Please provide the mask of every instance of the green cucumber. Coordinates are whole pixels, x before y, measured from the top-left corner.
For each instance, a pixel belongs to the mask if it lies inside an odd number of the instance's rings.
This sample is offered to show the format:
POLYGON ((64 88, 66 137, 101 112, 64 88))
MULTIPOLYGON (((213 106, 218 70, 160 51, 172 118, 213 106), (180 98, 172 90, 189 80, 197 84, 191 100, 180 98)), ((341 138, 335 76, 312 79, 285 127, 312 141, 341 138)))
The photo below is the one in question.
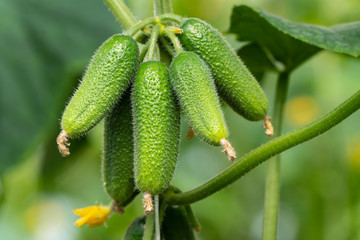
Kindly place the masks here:
POLYGON ((130 93, 126 92, 110 113, 106 116, 104 124, 104 140, 102 166, 103 180, 105 189, 109 196, 113 199, 117 209, 121 210, 121 208, 128 204, 135 196, 134 191, 135 187, 133 169, 133 139, 132 118, 130 93))
POLYGON ((61 125, 63 130, 67 133, 69 137, 77 137, 83 135, 100 121, 110 110, 128 86, 136 71, 138 64, 139 52, 137 44, 130 36, 118 34, 111 37, 101 45, 94 55, 84 75, 80 85, 67 106, 62 117, 61 125))
POLYGON ((169 82, 169 74, 165 65, 158 61, 152 60, 142 63, 139 67, 133 86, 132 95, 132 101, 134 128, 134 142, 135 148, 134 152, 135 170, 135 180, 137 188, 142 192, 148 193, 154 195, 161 194, 169 185, 172 178, 176 163, 179 143, 180 121, 180 116, 177 104, 169 82))
POLYGON ((205 141, 213 145, 220 145, 220 140, 228 138, 228 132, 215 87, 210 71, 204 61, 194 53, 190 52, 182 52, 175 57, 172 62, 170 68, 170 73, 172 86, 178 98, 182 110, 185 114, 188 121, 198 136, 205 141))
POLYGON ((183 32, 179 38, 182 45, 187 51, 192 51, 199 55, 208 65, 214 77, 219 94, 233 110, 247 119, 253 121, 263 120, 267 113, 268 103, 263 91, 258 83, 239 58, 227 42, 217 30, 207 23, 198 19, 187 19, 182 25, 183 32))

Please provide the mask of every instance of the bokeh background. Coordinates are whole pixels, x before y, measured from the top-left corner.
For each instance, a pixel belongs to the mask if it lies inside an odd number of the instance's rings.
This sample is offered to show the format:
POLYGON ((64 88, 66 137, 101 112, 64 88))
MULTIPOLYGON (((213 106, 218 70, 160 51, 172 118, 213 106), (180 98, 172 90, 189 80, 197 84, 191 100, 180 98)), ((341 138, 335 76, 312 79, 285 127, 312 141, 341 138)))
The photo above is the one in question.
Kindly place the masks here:
MULTIPOLYGON (((93 129, 87 136, 71 141, 72 156, 62 159, 57 150, 55 140, 59 130, 59 120, 66 103, 78 82, 94 50, 107 38, 113 34, 123 30, 101 0, 0 0, 0 79, 1 83, 0 194, 0 238, 8 240, 26 239, 33 240, 74 240, 121 239, 127 227, 135 217, 142 215, 143 210, 139 196, 127 209, 124 215, 113 214, 105 227, 89 228, 85 226, 80 229, 72 224, 78 218, 72 213, 72 209, 99 203, 108 204, 110 200, 103 190, 101 178, 100 165, 102 150, 102 124, 93 129)), ((283 153, 279 233, 279 240, 311 239, 318 240, 360 239, 360 111, 333 129, 319 137, 283 153)), ((285 110, 284 132, 299 127, 329 111, 360 88, 360 59, 323 51, 317 54, 293 73, 290 84, 288 100, 285 110)), ((261 239, 265 173, 266 162, 225 189, 192 206, 202 225, 199 239, 261 239)), ((291 20, 330 26, 335 24, 360 20, 360 0, 304 0, 300 1, 282 0, 174 0, 174 13, 202 18, 224 32, 228 29, 231 10, 234 4, 246 4, 263 8, 269 12, 291 20)), ((229 165, 221 151, 202 142, 197 138, 190 140, 184 139, 189 125, 183 120, 180 156, 173 183, 183 190, 188 190, 204 182, 229 165)), ((263 132, 262 123, 247 122, 226 106, 224 110, 231 134, 230 140, 240 156, 268 140, 263 132)), ((126 1, 138 19, 152 15, 152 4, 149 0, 126 1)), ((273 100, 276 74, 268 73, 263 81, 263 86, 271 104, 273 100)), ((235 48, 239 46, 232 35, 226 36, 235 48)))

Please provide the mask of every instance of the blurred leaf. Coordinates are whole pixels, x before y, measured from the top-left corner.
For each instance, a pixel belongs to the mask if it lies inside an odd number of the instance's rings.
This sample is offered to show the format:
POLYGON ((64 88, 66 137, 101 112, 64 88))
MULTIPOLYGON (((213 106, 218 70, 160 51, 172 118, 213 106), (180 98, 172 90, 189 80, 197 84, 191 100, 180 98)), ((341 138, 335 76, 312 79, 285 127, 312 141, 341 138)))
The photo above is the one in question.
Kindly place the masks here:
POLYGON ((352 55, 356 57, 360 55, 360 22, 354 22, 346 24, 337 25, 330 28, 326 27, 302 23, 295 23, 270 14, 258 8, 253 8, 242 5, 233 8, 231 20, 231 24, 229 32, 237 34, 239 41, 253 41, 268 49, 278 61, 284 63, 288 71, 292 70, 321 49, 352 55))
POLYGON ((92 0, 82 0, 76 1, 66 0, 62 1, 48 0, 5 0, 0 2, 0 50, 1 110, 2 114, 0 128, 2 137, 0 144, 1 159, 0 164, 0 174, 5 170, 19 161, 50 133, 49 129, 59 126, 59 120, 69 94, 73 90, 74 80, 73 76, 82 72, 96 48, 113 33, 121 31, 120 25, 118 25, 102 1, 92 0))
POLYGON ((261 81, 265 71, 278 71, 278 69, 275 64, 269 57, 261 47, 256 43, 250 43, 240 48, 237 52, 238 56, 242 59, 250 71, 259 82, 261 81))

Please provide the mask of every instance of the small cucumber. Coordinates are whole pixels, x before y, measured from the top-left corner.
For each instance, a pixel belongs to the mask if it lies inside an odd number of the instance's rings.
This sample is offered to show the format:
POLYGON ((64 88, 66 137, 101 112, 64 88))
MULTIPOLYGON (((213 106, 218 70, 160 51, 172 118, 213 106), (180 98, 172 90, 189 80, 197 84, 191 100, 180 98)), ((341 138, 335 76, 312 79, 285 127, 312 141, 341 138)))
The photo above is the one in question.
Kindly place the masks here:
POLYGON ((96 125, 113 106, 128 86, 130 81, 134 75, 138 64, 139 52, 137 44, 130 36, 118 34, 111 37, 101 45, 94 55, 84 75, 80 85, 67 106, 63 114, 61 124, 62 129, 66 132, 69 137, 77 137, 82 135, 96 125))
POLYGON ((195 133, 203 140, 213 145, 220 145, 220 140, 228 138, 228 132, 215 87, 210 71, 204 61, 194 53, 190 52, 182 52, 175 57, 172 62, 170 68, 170 73, 172 86, 179 100, 180 105, 195 133))
POLYGON ((134 220, 127 229, 125 234, 123 240, 142 240, 145 228, 145 222, 146 218, 144 215, 143 217, 139 217, 134 220))
POLYGON ((174 240, 195 240, 196 238, 193 230, 187 215, 185 208, 182 206, 169 206, 166 208, 162 227, 162 231, 165 239, 174 240))
POLYGON ((132 95, 133 116, 134 124, 134 141, 135 149, 134 153, 136 186, 140 191, 154 195, 160 194, 167 189, 172 178, 176 163, 179 143, 180 123, 180 115, 176 100, 170 86, 168 70, 164 64, 158 61, 153 60, 142 63, 139 67, 133 86, 132 95))
POLYGON ((131 201, 135 197, 134 190, 135 188, 133 170, 133 141, 132 118, 130 93, 126 92, 119 102, 116 104, 111 113, 106 116, 104 126, 104 147, 102 163, 102 169, 104 186, 108 194, 114 201, 114 203, 119 210, 131 201))
POLYGON ((231 107, 235 111, 247 119, 253 121, 263 120, 266 115, 268 107, 268 103, 263 91, 260 86, 230 46, 217 30, 205 22, 198 19, 187 19, 182 25, 183 32, 180 37, 180 41, 186 50, 195 52, 207 63, 213 74, 219 94, 231 107))

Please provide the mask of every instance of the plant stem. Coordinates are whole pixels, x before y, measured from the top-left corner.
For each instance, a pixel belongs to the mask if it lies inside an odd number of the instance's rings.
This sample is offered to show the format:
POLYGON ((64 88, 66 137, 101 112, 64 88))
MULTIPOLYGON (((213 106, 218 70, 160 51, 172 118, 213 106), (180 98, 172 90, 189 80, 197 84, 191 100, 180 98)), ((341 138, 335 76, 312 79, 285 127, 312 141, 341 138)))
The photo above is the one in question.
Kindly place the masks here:
POLYGON ((127 30, 131 27, 136 24, 136 20, 129 9, 123 1, 124 0, 104 0, 106 4, 110 9, 119 22, 125 30, 127 30))
POLYGON ((173 58, 176 54, 173 48, 170 44, 165 38, 164 36, 160 36, 160 40, 162 44, 168 53, 169 53, 173 58))
POLYGON ((149 25, 157 23, 160 19, 160 22, 169 21, 174 22, 180 24, 183 20, 183 18, 179 16, 172 14, 163 14, 163 15, 156 17, 151 17, 147 18, 144 20, 133 26, 127 30, 127 34, 132 36, 136 34, 136 33, 144 28, 149 25))
POLYGON ((160 26, 161 25, 157 24, 153 26, 152 33, 149 42, 149 47, 146 55, 144 61, 155 59, 155 53, 157 42, 157 41, 159 34, 160 30, 160 26))
POLYGON ((176 36, 171 30, 167 29, 165 29, 163 33, 170 39, 173 45, 174 49, 176 53, 177 54, 178 54, 184 51, 179 40, 176 36))
POLYGON ((303 127, 294 130, 271 140, 245 155, 232 165, 221 173, 202 185, 190 191, 176 194, 170 191, 165 194, 166 201, 170 204, 180 204, 184 205, 194 203, 220 190, 235 181, 260 164, 271 157, 299 144, 309 140, 327 131, 345 119, 360 108, 360 90, 330 112, 323 116, 319 119, 303 127))
POLYGON ((154 2, 154 16, 158 16, 165 13, 172 13, 172 5, 171 0, 153 0, 154 2))
POLYGON ((146 222, 144 232, 142 239, 143 240, 152 240, 154 230, 155 220, 155 213, 153 212, 146 216, 146 222))
MULTIPOLYGON (((276 240, 277 234, 277 228, 279 207, 280 191, 280 154, 279 154, 269 160, 268 165, 266 180, 265 197, 264 214, 263 225, 263 233, 262 240, 276 240)), ((277 84, 276 92, 276 96, 274 106, 274 115, 272 116, 272 120, 274 128, 274 136, 276 137, 281 135, 282 121, 283 109, 286 99, 288 88, 289 76, 288 72, 282 72, 279 76, 277 84)))
POLYGON ((159 195, 156 195, 155 198, 155 240, 160 240, 160 223, 159 218, 160 220, 159 215, 159 195))

